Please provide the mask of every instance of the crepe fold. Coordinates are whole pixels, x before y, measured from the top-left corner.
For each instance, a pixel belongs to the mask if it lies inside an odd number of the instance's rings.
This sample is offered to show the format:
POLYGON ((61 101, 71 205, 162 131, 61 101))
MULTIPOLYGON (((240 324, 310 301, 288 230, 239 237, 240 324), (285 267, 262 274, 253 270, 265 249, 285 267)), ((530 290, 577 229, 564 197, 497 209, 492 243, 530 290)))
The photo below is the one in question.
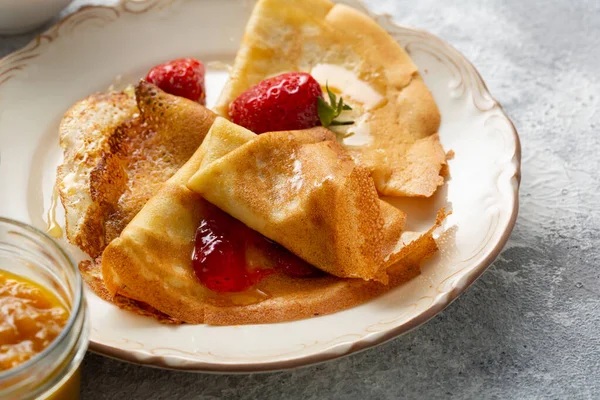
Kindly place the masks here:
POLYGON ((335 4, 328 0, 260 0, 256 5, 247 25, 241 46, 236 57, 231 75, 215 107, 218 114, 227 118, 230 103, 245 90, 266 78, 289 71, 310 72, 322 86, 326 85, 343 96, 345 101, 352 106, 353 111, 344 113, 343 118, 355 120, 354 126, 333 128, 350 136, 340 142, 357 162, 371 171, 378 191, 383 195, 423 197, 431 196, 443 182, 441 174, 446 158, 437 133, 440 123, 440 115, 434 99, 419 74, 417 67, 396 40, 368 16, 343 4, 335 4))
MULTIPOLYGON (((374 201, 362 207, 379 208, 381 234, 377 234, 378 240, 396 245, 393 256, 387 260, 388 285, 372 280, 341 278, 330 275, 311 278, 300 278, 277 273, 267 276, 248 291, 228 294, 212 292, 200 283, 194 273, 191 260, 196 230, 203 218, 210 216, 214 206, 186 186, 192 177, 199 172, 223 163, 228 156, 254 148, 259 151, 262 146, 259 140, 273 140, 280 137, 288 138, 278 145, 284 153, 292 145, 322 153, 317 149, 331 146, 320 170, 331 171, 334 176, 326 193, 335 193, 335 183, 343 180, 331 168, 333 154, 338 157, 331 134, 322 129, 261 135, 260 137, 221 118, 217 118, 202 145, 181 169, 162 186, 156 195, 151 198, 115 240, 110 243, 102 255, 102 275, 107 295, 132 300, 124 305, 141 303, 150 307, 156 317, 167 315, 174 321, 223 325, 282 322, 333 313, 362 303, 395 287, 419 274, 421 263, 437 251, 437 246, 432 237, 433 228, 425 233, 404 232, 398 237, 404 222, 404 213, 392 211, 388 203, 374 201), (318 144, 323 147, 304 147, 318 144)), ((349 161, 345 155, 339 155, 339 167, 346 175, 348 180, 353 181, 352 171, 347 171, 349 161)), ((278 159, 270 161, 276 171, 283 167, 284 163, 278 159)), ((313 170, 305 179, 301 186, 309 184, 317 172, 313 170)), ((261 176, 248 171, 247 180, 260 180, 261 176)), ((223 180, 214 184, 225 190, 229 187, 223 180)), ((301 155, 300 160, 309 166, 312 159, 301 155)), ((317 233, 313 241, 324 241, 325 236, 317 233)), ((327 213, 341 215, 329 205, 327 213)), ((322 216, 324 221, 331 221, 330 216, 322 216)), ((327 251, 326 243, 319 243, 327 251)), ((272 178, 278 174, 268 173, 272 178)), ((340 193, 347 193, 343 187, 340 193)), ((276 212, 278 208, 268 207, 276 212)))
POLYGON ((387 282, 386 260, 398 242, 404 226, 405 214, 379 198, 369 171, 355 164, 336 140, 335 134, 321 127, 297 131, 274 132, 257 135, 222 118, 217 118, 201 147, 204 157, 199 168, 187 184, 188 188, 256 231, 276 242, 314 266, 335 276, 387 282))
MULTIPOLYGON (((83 109, 79 115, 69 112, 62 126, 68 126, 70 137, 77 135, 73 145, 76 150, 79 142, 96 144, 94 153, 88 151, 79 158, 67 157, 61 169, 75 169, 78 163, 91 165, 86 173, 78 173, 76 178, 85 181, 77 188, 76 193, 88 193, 89 201, 72 202, 74 195, 66 191, 60 193, 67 213, 80 216, 78 226, 71 226, 73 233, 68 239, 88 253, 94 261, 80 262, 79 269, 83 278, 95 294, 107 301, 111 301, 120 307, 142 315, 151 315, 166 323, 179 322, 146 304, 132 300, 115 292, 109 292, 102 277, 99 257, 107 245, 120 235, 122 231, 152 196, 159 192, 161 186, 179 170, 194 153, 204 138, 215 118, 215 114, 198 103, 166 93, 150 83, 141 80, 135 87, 134 95, 130 96, 123 93, 114 93, 91 96, 81 104, 87 107, 92 99, 107 97, 112 100, 127 98, 131 109, 126 119, 116 126, 107 124, 103 121, 87 121, 98 114, 95 109, 83 109), (90 205, 84 211, 80 205, 85 203, 90 205), (98 139, 99 132, 105 137, 98 139)), ((60 189, 67 181, 59 174, 57 181, 60 189)), ((124 101, 119 100, 117 109, 123 107, 124 101)))

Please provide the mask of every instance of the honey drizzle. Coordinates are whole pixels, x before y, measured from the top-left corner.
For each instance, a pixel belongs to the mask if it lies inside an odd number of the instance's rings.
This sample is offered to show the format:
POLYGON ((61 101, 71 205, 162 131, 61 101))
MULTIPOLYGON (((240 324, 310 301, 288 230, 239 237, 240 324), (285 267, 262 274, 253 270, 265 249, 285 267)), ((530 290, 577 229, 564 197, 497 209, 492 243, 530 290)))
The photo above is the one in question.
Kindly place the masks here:
POLYGON ((46 233, 53 237, 58 239, 63 237, 63 230, 56 220, 56 208, 58 204, 59 194, 58 189, 55 184, 53 191, 50 206, 47 211, 46 216, 47 228, 46 233))

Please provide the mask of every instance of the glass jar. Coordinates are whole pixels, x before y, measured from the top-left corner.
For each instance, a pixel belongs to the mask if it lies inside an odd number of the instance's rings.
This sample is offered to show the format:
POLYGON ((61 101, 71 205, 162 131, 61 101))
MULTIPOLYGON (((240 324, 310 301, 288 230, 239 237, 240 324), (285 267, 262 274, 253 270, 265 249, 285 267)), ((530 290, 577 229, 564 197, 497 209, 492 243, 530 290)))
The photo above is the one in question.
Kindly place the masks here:
POLYGON ((83 292, 83 284, 74 261, 55 241, 41 231, 22 223, 0 217, 0 269, 29 279, 51 290, 64 304, 70 313, 66 326, 49 346, 26 362, 16 367, 0 373, 0 399, 79 399, 80 385, 79 367, 87 349, 89 332, 89 320, 83 292))

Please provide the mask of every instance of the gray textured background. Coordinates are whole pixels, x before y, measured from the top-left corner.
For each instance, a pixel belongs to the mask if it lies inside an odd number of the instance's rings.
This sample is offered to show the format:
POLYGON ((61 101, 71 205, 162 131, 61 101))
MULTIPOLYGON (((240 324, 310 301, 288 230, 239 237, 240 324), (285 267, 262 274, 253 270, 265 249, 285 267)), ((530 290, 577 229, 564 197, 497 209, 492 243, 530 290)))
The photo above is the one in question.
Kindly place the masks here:
MULTIPOLYGON (((600 135, 600 0, 535 0, 366 1, 375 11, 392 13, 397 21, 429 30, 454 45, 476 65, 496 98, 501 102, 519 130, 523 148, 523 172, 520 215, 507 249, 482 278, 444 312, 419 329, 379 347, 326 364, 280 373, 236 376, 177 373, 139 367, 89 354, 83 364, 83 399, 270 398, 310 399, 329 398, 357 399, 440 398, 600 398, 600 252, 597 247, 600 236, 600 135)), ((26 44, 33 35, 0 39, 0 57, 26 44)), ((70 11, 89 1, 77 1, 70 11)))

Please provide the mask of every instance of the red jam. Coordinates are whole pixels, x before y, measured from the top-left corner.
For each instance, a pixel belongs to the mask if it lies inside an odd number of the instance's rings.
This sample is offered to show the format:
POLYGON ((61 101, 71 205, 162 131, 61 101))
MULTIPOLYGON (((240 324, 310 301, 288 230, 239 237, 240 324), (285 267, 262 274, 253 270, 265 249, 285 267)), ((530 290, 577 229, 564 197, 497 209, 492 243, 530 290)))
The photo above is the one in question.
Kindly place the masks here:
POLYGON ((192 257, 192 264, 197 277, 207 288, 217 292, 238 292, 246 290, 256 284, 265 277, 277 271, 293 277, 314 277, 322 275, 322 272, 302 260, 274 242, 268 239, 216 207, 211 207, 210 215, 202 220, 196 232, 194 251, 192 257), (256 259, 268 260, 272 265, 265 261, 256 263, 256 259))

